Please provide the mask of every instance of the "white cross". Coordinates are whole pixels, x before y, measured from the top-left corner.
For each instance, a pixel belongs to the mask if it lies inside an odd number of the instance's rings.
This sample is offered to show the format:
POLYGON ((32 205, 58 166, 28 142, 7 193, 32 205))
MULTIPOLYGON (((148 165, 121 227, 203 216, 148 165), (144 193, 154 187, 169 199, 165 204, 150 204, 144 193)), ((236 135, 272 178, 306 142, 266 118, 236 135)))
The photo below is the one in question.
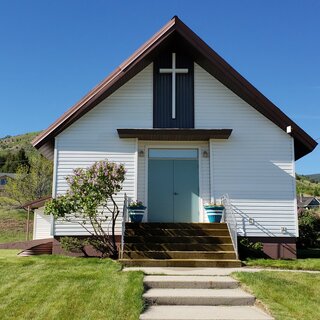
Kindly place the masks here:
POLYGON ((171 73, 172 75, 172 119, 175 119, 176 117, 176 74, 179 73, 188 73, 188 69, 186 68, 176 69, 176 53, 172 53, 172 68, 163 68, 158 71, 161 73, 171 73))

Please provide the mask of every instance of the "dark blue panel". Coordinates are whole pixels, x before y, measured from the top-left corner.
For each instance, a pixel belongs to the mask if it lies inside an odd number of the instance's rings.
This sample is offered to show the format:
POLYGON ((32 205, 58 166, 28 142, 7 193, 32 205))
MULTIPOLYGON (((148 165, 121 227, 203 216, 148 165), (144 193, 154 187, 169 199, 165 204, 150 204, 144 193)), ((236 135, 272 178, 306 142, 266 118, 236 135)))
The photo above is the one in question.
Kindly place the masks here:
POLYGON ((186 74, 176 74, 176 118, 172 119, 172 74, 164 74, 159 72, 160 68, 172 68, 172 51, 161 54, 154 62, 154 96, 153 119, 153 128, 194 128, 194 73, 193 60, 189 57, 176 51, 176 68, 188 68, 189 72, 186 74))

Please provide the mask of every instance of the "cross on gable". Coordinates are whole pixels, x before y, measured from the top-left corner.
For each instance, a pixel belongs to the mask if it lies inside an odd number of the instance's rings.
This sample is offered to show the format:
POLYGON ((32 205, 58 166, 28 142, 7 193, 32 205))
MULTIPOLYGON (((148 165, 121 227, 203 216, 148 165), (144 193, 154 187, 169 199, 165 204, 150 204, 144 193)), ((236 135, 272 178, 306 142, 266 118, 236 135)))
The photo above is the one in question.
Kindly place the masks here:
POLYGON ((172 68, 160 68, 159 71, 161 73, 171 73, 172 75, 172 119, 175 119, 176 117, 176 74, 179 73, 187 73, 190 71, 186 68, 179 68, 181 69, 176 68, 176 53, 172 53, 172 68))

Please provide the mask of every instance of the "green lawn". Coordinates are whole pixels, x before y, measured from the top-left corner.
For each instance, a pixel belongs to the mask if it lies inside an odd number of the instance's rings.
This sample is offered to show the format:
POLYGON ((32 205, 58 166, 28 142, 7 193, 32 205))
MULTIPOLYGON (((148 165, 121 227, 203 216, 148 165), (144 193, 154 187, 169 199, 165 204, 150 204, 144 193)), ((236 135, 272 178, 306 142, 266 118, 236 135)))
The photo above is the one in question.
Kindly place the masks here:
POLYGON ((256 273, 240 272, 234 273, 233 276, 240 281, 261 301, 267 306, 276 320, 312 320, 319 319, 320 309, 319 305, 320 289, 320 275, 305 273, 283 272, 264 271, 256 273))
POLYGON ((108 259, 86 258, 77 258, 58 256, 16 257, 17 250, 0 250, 0 310, 1 320, 12 319, 43 319, 47 320, 54 319, 90 319, 113 319, 122 320, 138 319, 143 306, 142 294, 143 290, 143 274, 139 272, 120 272, 120 265, 108 259))
POLYGON ((271 268, 277 268, 293 270, 307 270, 320 271, 320 259, 318 258, 307 258, 307 259, 285 260, 260 259, 249 259, 244 263, 248 266, 260 267, 271 268))
MULTIPOLYGON (((0 243, 19 241, 25 241, 26 239, 27 212, 24 210, 11 210, 0 207, 0 243)), ((30 214, 30 219, 29 228, 30 232, 29 237, 31 240, 32 238, 33 214, 30 214)))

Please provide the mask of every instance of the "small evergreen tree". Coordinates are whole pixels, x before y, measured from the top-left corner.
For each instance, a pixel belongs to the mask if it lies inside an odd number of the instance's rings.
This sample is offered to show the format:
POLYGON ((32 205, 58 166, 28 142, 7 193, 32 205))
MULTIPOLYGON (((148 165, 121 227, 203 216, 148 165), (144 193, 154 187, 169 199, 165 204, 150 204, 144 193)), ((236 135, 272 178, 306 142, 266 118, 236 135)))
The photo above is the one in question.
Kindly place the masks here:
POLYGON ((2 156, 0 160, 1 170, 1 172, 15 173, 21 165, 27 166, 29 169, 30 165, 30 164, 27 156, 25 151, 22 147, 18 152, 9 152, 6 156, 2 156))

